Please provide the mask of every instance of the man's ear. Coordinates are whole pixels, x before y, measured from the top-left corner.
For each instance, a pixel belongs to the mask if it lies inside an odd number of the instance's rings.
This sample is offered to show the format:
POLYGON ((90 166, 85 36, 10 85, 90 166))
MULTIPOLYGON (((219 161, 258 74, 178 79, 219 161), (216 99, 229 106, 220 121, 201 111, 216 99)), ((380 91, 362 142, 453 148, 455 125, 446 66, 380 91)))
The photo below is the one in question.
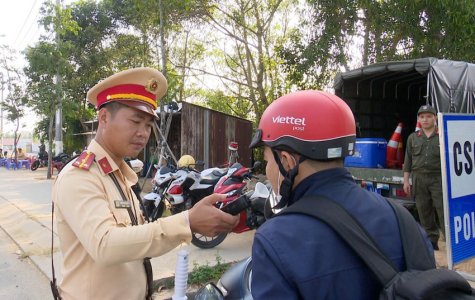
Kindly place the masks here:
POLYGON ((296 160, 289 152, 285 151, 281 151, 281 161, 284 167, 287 171, 295 167, 296 165, 296 160))
POLYGON ((109 119, 109 114, 106 108, 105 109, 104 107, 100 109, 98 113, 98 120, 99 124, 102 124, 103 126, 107 124, 109 119))

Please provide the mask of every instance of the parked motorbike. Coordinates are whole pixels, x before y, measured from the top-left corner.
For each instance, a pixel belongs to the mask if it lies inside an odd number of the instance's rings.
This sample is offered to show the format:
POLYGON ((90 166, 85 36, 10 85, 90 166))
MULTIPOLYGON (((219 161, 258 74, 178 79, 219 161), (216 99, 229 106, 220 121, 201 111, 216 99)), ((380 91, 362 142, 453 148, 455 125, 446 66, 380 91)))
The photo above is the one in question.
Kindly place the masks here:
MULTIPOLYGON (((261 162, 256 162, 251 168, 244 167, 240 163, 236 163, 231 166, 226 174, 222 177, 219 180, 214 188, 214 193, 227 194, 226 203, 231 202, 239 197, 246 192, 247 186, 249 181, 254 178, 253 171, 260 166, 261 162)), ((235 233, 242 233, 256 228, 261 220, 261 216, 254 214, 248 214, 244 210, 240 215, 240 220, 237 226, 231 231, 235 233)), ((192 243, 196 246, 202 248, 212 248, 223 242, 227 235, 227 233, 221 233, 214 237, 209 237, 196 233, 192 233, 192 243)))
MULTIPOLYGON (((59 172, 67 161, 71 158, 70 157, 69 155, 65 153, 60 153, 52 158, 53 168, 56 168, 59 172)), ((48 154, 47 152, 40 155, 39 155, 38 159, 35 160, 31 163, 30 168, 33 172, 34 171, 41 167, 47 167, 48 165, 48 154)))
POLYGON ((213 193, 215 185, 218 183, 219 179, 225 175, 228 169, 226 168, 217 168, 217 167, 206 169, 200 172, 190 167, 180 169, 176 172, 175 179, 170 184, 168 188, 165 192, 165 196, 170 205, 170 211, 174 214, 184 211, 192 207, 200 200, 213 193))
POLYGON ((31 165, 30 166, 30 170, 32 171, 36 171, 38 168, 45 167, 48 165, 48 160, 37 158, 39 159, 34 159, 31 165))
MULTIPOLYGON (((248 257, 231 266, 221 277, 217 284, 210 283, 199 289, 194 298, 196 300, 208 300, 212 299, 221 300, 243 300, 252 300, 251 289, 252 267, 252 258, 248 257)), ((247 209, 249 214, 256 214, 262 216, 267 214, 267 209, 270 209, 269 199, 270 195, 268 188, 263 184, 258 182, 252 196, 246 197, 242 196, 235 200, 227 203, 222 209, 233 214, 242 213, 243 209, 247 209)), ((265 221, 263 219, 259 226, 265 221)))
POLYGON ((176 178, 178 169, 170 162, 165 165, 159 168, 155 174, 154 178, 152 180, 152 191, 144 196, 144 209, 148 218, 148 222, 153 222, 162 216, 165 209, 164 193, 168 188, 171 182, 176 178))
POLYGON ((198 201, 204 197, 210 195, 213 191, 214 186, 221 177, 226 174, 227 168, 212 168, 206 169, 200 172, 193 168, 193 166, 188 166, 180 168, 175 167, 172 163, 168 163, 161 167, 156 173, 152 181, 152 192, 144 196, 144 205, 150 222, 153 222, 162 216, 167 203, 172 214, 177 214, 192 207, 198 201))

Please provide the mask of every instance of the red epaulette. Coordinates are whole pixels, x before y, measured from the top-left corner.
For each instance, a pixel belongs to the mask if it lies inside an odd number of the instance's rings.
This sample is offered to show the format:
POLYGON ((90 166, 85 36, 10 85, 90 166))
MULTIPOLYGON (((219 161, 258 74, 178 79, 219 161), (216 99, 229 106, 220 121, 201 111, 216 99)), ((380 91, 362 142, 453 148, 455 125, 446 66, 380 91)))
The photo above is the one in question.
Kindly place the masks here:
POLYGON ((77 168, 85 170, 89 170, 94 160, 95 156, 95 154, 86 150, 87 151, 82 152, 81 154, 75 161, 72 165, 77 168))
POLYGON ((108 157, 104 157, 98 161, 98 163, 100 167, 104 173, 105 174, 110 174, 108 173, 112 172, 112 168, 107 158, 108 157))

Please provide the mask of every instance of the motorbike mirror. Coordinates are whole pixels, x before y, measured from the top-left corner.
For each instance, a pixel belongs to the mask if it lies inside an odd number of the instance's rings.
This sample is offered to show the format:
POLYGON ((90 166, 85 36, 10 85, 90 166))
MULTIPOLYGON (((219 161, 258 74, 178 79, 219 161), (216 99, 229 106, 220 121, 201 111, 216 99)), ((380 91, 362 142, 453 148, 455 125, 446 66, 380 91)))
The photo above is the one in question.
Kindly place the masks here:
POLYGON ((204 166, 205 162, 204 164, 204 161, 200 160, 198 160, 195 162, 195 166, 201 166, 199 167, 204 166))
POLYGON ((133 159, 128 162, 129 166, 132 168, 135 173, 138 173, 142 171, 144 165, 142 161, 138 159, 133 159))
POLYGON ((261 162, 260 161, 256 161, 253 165, 252 169, 255 169, 261 166, 261 162))
POLYGON ((263 183, 259 182, 257 182, 253 193, 250 198, 251 199, 259 198, 263 198, 267 199, 270 195, 270 193, 268 189, 263 183))
POLYGON ((224 300, 223 294, 221 292, 214 284, 210 283, 200 288, 195 295, 194 300, 224 300))

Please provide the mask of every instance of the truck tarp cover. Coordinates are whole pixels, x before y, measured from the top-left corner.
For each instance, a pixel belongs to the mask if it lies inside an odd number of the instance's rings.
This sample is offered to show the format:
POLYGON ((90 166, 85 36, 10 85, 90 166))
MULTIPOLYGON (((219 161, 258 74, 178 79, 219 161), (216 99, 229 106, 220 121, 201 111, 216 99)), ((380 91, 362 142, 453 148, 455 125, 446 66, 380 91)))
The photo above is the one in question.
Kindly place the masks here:
MULTIPOLYGON (((475 64, 464 62, 438 59, 429 57, 411 60, 386 62, 378 63, 342 73, 337 75, 334 82, 334 87, 337 95, 346 93, 357 94, 359 91, 341 91, 346 88, 345 81, 373 80, 375 78, 383 78, 387 81, 394 80, 391 76, 400 76, 401 73, 419 73, 419 76, 424 76, 427 80, 427 89, 425 94, 428 95, 428 103, 432 105, 440 112, 474 113, 475 93, 475 64)), ((386 84, 376 84, 370 88, 379 89, 383 89, 386 84)))

